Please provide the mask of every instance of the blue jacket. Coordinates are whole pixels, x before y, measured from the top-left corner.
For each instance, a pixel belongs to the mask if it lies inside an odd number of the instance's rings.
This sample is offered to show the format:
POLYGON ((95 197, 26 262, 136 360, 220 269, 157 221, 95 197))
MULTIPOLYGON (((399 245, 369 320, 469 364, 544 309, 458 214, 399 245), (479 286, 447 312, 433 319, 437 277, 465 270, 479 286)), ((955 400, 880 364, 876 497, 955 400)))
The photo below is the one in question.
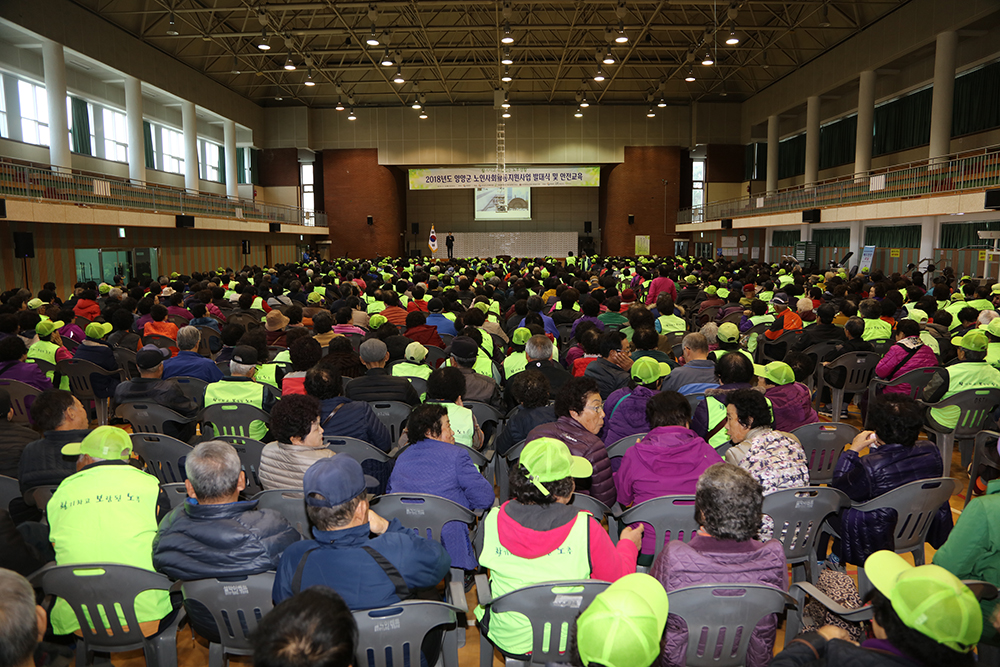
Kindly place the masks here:
MULTIPOLYGON (((80 344, 74 352, 73 358, 91 362, 107 370, 116 371, 119 367, 111 347, 103 342, 96 345, 86 344, 94 341, 88 338, 86 342, 80 344)), ((99 398, 109 398, 114 395, 114 391, 120 381, 120 377, 91 374, 91 381, 95 394, 99 398)))
MULTIPOLYGON (((409 445, 398 456, 389 481, 388 493, 415 493, 436 495, 453 501, 469 509, 486 509, 492 506, 495 496, 492 484, 486 480, 472 462, 466 447, 431 439, 427 439, 409 445)), ((470 542, 468 527, 460 522, 449 522, 442 529, 442 541, 451 558, 453 567, 469 570, 475 569, 478 564, 470 542)))
MULTIPOLYGON (((558 340, 559 334, 558 329, 554 321, 550 316, 540 313, 544 324, 545 333, 555 336, 558 340)), ((523 317, 517 327, 524 327, 524 319, 523 317)), ((574 332, 575 330, 575 324, 574 326, 574 332)))
POLYGON ((446 334, 454 336, 458 335, 453 322, 442 314, 438 313, 429 313, 426 318, 426 324, 437 328, 438 334, 446 334))
POLYGON ((304 554, 311 549, 301 577, 301 591, 313 585, 325 585, 335 590, 352 610, 371 609, 390 605, 399 601, 394 585, 381 567, 362 547, 367 546, 378 552, 395 567, 411 590, 433 587, 443 579, 452 562, 447 552, 438 542, 421 537, 403 527, 397 519, 393 519, 384 534, 370 538, 369 523, 334 531, 323 531, 313 528, 314 540, 300 541, 287 548, 281 556, 272 592, 273 602, 277 604, 293 595, 292 580, 304 554))
MULTIPOLYGON (((362 401, 353 401, 345 397, 338 397, 321 401, 320 412, 320 420, 323 427, 324 436, 350 437, 362 440, 387 453, 391 450, 393 445, 389 430, 374 413, 369 403, 362 401), (343 406, 334 415, 333 411, 339 406, 343 406)), ((392 465, 371 459, 361 463, 364 473, 375 478, 379 483, 379 492, 385 491, 392 465)))
POLYGON ((220 380, 225 376, 212 360, 202 356, 195 352, 189 350, 179 352, 176 357, 164 361, 163 379, 168 379, 174 377, 194 377, 212 383, 220 380))

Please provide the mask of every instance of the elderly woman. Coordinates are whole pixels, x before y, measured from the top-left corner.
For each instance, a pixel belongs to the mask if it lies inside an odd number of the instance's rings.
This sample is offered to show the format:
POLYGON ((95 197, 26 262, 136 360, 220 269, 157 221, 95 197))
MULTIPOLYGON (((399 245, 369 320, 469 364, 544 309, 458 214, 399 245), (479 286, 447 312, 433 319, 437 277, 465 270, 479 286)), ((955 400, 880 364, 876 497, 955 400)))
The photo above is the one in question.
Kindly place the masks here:
MULTIPOLYGON (((910 371, 920 368, 937 366, 938 360, 932 349, 923 343, 920 337, 921 330, 919 324, 915 320, 905 319, 897 323, 896 334, 896 341, 876 366, 875 373, 880 378, 890 380, 897 378, 910 371)), ((884 394, 893 394, 910 395, 910 384, 901 384, 896 386, 891 386, 884 389, 884 394)))
MULTIPOLYGON (((625 527, 617 544, 613 544, 607 533, 593 516, 570 505, 576 480, 590 477, 592 465, 586 459, 573 455, 564 443, 551 438, 538 438, 528 442, 510 476, 511 499, 488 513, 482 521, 477 537, 481 565, 489 569, 492 594, 496 597, 530 584, 553 580, 553 572, 559 572, 559 580, 595 579, 613 582, 634 571, 643 528, 625 527)), ((532 650, 531 629, 527 619, 516 613, 491 613, 478 606, 475 613, 480 622, 480 629, 494 644, 513 656, 524 656, 532 650)))
MULTIPOLYGON (((667 593, 686 586, 711 583, 737 583, 769 585, 782 590, 787 590, 786 562, 782 545, 773 539, 762 543, 756 539, 762 516, 763 489, 758 481, 744 469, 724 463, 718 463, 709 467, 698 479, 695 494, 695 516, 700 525, 698 533, 687 543, 680 540, 671 540, 655 560, 649 573, 664 586, 667 593)), ((776 615, 769 615, 758 623, 751 636, 746 661, 747 667, 762 667, 771 661, 777 625, 776 615)), ((686 624, 675 615, 670 615, 662 643, 661 666, 668 667, 684 665, 688 639, 686 624)))
POLYGON ((521 441, 526 439, 531 430, 537 426, 557 421, 553 406, 549 405, 550 385, 548 378, 539 370, 525 370, 515 376, 511 381, 513 385, 512 391, 519 401, 520 408, 507 422, 506 426, 497 437, 495 444, 496 454, 503 455, 521 441))
MULTIPOLYGON (((838 461, 831 486, 845 492, 854 502, 865 502, 905 484, 917 480, 939 477, 943 468, 939 448, 927 441, 917 442, 923 423, 923 413, 918 404, 908 396, 891 394, 877 397, 870 406, 868 417, 869 430, 860 432, 838 461), (860 456, 865 449, 870 450, 866 456, 860 456)), ((831 525, 845 538, 834 546, 830 561, 862 564, 869 555, 881 549, 892 549, 893 541, 892 533, 898 516, 895 510, 887 509, 864 512, 846 508, 839 517, 830 517, 831 525)), ((952 528, 952 515, 949 504, 945 502, 938 511, 928 535, 928 541, 936 548, 943 544, 952 528)))
POLYGON ((663 380, 671 371, 670 366, 651 357, 640 357, 633 364, 630 370, 631 381, 627 386, 612 392, 604 403, 605 423, 602 432, 602 439, 610 445, 625 437, 630 435, 648 432, 650 427, 646 419, 646 407, 650 399, 659 393, 663 380))
MULTIPOLYGON (((438 404, 422 404, 412 411, 407 422, 407 436, 409 444, 399 454, 389 480, 388 493, 411 493, 430 494, 446 498, 472 510, 492 507, 495 497, 492 484, 486 480, 473 463, 466 447, 455 444, 446 408, 438 404)), ((468 528, 460 522, 449 522, 442 529, 441 542, 451 557, 452 567, 473 570, 478 566, 470 541, 468 528)))
MULTIPOLYGON (((742 389, 730 394, 727 406, 727 430, 733 446, 726 453, 726 460, 748 471, 761 485, 765 495, 780 489, 809 486, 809 472, 805 454, 799 442, 785 434, 772 428, 772 412, 762 392, 751 389, 742 389)), ((765 516, 760 531, 761 539, 770 539, 773 528, 772 517, 765 516)))
POLYGON ((303 395, 291 395, 277 402, 271 412, 270 431, 277 441, 265 445, 262 451, 259 475, 262 486, 266 489, 302 489, 302 478, 306 470, 319 459, 331 457, 335 454, 324 447, 319 402, 315 397, 303 395))
POLYGON ((538 438, 554 438, 565 443, 574 455, 584 457, 592 464, 593 473, 589 480, 578 480, 578 491, 592 496, 610 507, 616 502, 617 496, 612 476, 611 465, 604 442, 598 436, 604 421, 603 402, 596 383, 592 378, 576 377, 567 381, 560 389, 556 396, 555 408, 556 422, 536 426, 526 437, 529 442, 538 438))

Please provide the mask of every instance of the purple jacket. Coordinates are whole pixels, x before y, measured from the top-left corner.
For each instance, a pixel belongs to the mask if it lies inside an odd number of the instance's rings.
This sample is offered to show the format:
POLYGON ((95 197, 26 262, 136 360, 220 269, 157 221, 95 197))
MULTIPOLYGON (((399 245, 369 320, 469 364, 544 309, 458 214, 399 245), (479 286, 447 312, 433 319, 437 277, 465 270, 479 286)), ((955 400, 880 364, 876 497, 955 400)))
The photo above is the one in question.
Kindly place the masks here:
MULTIPOLYGON (((694 585, 714 583, 748 583, 769 585, 781 590, 787 590, 786 561, 781 543, 773 539, 765 543, 754 540, 739 542, 719 539, 699 533, 688 544, 678 540, 671 540, 653 563, 650 574, 662 584, 668 593, 680 588, 694 585)), ((778 617, 769 614, 758 623, 751 636, 746 659, 746 667, 765 667, 772 659, 778 617)), ((679 667, 685 664, 688 636, 686 624, 678 616, 670 614, 661 646, 660 667, 679 667)))
MULTIPOLYGON (((932 349, 926 345, 919 342, 919 338, 917 342, 919 346, 916 351, 906 362, 902 363, 904 359, 910 352, 910 348, 901 343, 894 344, 876 366, 875 372, 878 377, 884 379, 893 379, 918 368, 937 366, 938 360, 932 349)), ((910 389, 910 384, 902 384, 892 387, 885 387, 884 393, 896 393, 909 395, 910 389)))
MULTIPOLYGON (((837 462, 831 486, 845 492, 854 502, 865 502, 912 481, 940 477, 942 467, 940 452, 936 446, 928 442, 922 442, 910 447, 887 443, 861 458, 857 452, 845 451, 837 462)), ((862 565, 870 554, 883 549, 893 549, 893 529, 896 524, 897 512, 891 509, 862 512, 847 508, 840 514, 841 561, 862 565)), ((946 502, 942 505, 932 523, 927 540, 935 549, 944 543, 953 526, 950 504, 946 502)))
POLYGON ((3 379, 19 381, 29 385, 41 391, 46 391, 53 388, 52 383, 38 365, 31 363, 16 361, 8 361, 6 362, 0 362, 0 375, 3 379))
MULTIPOLYGON (((644 439, 626 451, 619 469, 614 475, 614 479, 619 503, 624 507, 658 497, 672 495, 694 495, 698 478, 709 466, 723 461, 715 449, 693 431, 682 426, 666 426, 652 429, 644 439)), ((642 540, 641 553, 655 554, 657 537, 651 525, 646 525, 642 540)))
POLYGON ((649 432, 649 427, 645 414, 646 405, 650 398, 659 393, 642 386, 637 386, 634 390, 625 387, 612 392, 604 404, 605 421, 601 434, 601 439, 610 446, 624 437, 635 434, 649 432))
POLYGON ((549 437, 557 439, 565 443, 573 455, 585 457, 593 465, 593 474, 589 481, 577 480, 577 492, 593 496, 609 507, 616 503, 617 497, 610 462, 604 442, 585 428, 570 416, 560 416, 557 421, 540 425, 534 428, 525 439, 529 442, 540 437, 549 437))
POLYGON ((774 417, 773 429, 781 431, 789 432, 803 425, 820 421, 817 412, 813 409, 809 389, 804 385, 798 382, 785 385, 779 385, 768 388, 765 392, 765 397, 770 400, 774 417))

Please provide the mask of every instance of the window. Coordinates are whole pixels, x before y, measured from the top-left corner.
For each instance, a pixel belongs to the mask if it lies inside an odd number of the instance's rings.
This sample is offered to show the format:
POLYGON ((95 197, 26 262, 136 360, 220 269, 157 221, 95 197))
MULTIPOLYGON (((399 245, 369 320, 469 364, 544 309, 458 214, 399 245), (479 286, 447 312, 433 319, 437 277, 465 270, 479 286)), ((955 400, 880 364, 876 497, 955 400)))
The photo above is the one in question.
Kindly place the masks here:
POLYGON ((220 167, 220 145, 204 140, 198 139, 199 165, 199 175, 201 179, 210 181, 221 182, 220 167))
POLYGON ((9 138, 9 135, 7 123, 7 106, 5 94, 5 86, 2 85, 4 76, 0 75, 0 137, 9 138))
POLYGON ((49 123, 47 107, 47 97, 45 88, 22 80, 18 84, 18 93, 21 115, 22 141, 29 143, 45 146, 49 146, 49 123))
POLYGON ((128 136, 127 119, 125 114, 108 108, 102 108, 104 141, 104 155, 105 159, 123 162, 127 162, 128 136))
POLYGON ((692 163, 692 222, 699 222, 703 220, 704 216, 703 208, 704 202, 705 161, 703 160, 694 160, 692 163))
POLYGON ((301 191, 301 207, 305 215, 304 223, 307 225, 314 225, 315 223, 313 216, 309 215, 315 211, 314 167, 313 163, 303 163, 300 167, 301 191))
POLYGON ((158 132, 154 132, 154 137, 159 137, 156 147, 156 153, 162 159, 156 160, 161 166, 162 171, 179 174, 184 174, 184 141, 182 133, 166 127, 157 127, 158 132))

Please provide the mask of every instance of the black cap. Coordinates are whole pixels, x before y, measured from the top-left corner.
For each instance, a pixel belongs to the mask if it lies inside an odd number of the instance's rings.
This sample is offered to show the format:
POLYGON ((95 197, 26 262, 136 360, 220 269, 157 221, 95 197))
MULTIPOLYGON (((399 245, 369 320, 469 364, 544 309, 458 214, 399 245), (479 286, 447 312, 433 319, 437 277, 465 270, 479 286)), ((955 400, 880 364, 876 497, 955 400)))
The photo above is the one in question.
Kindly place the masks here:
POLYGON ((256 365, 258 362, 258 356, 256 348, 248 345, 237 345, 234 349, 232 361, 242 365, 256 365))

